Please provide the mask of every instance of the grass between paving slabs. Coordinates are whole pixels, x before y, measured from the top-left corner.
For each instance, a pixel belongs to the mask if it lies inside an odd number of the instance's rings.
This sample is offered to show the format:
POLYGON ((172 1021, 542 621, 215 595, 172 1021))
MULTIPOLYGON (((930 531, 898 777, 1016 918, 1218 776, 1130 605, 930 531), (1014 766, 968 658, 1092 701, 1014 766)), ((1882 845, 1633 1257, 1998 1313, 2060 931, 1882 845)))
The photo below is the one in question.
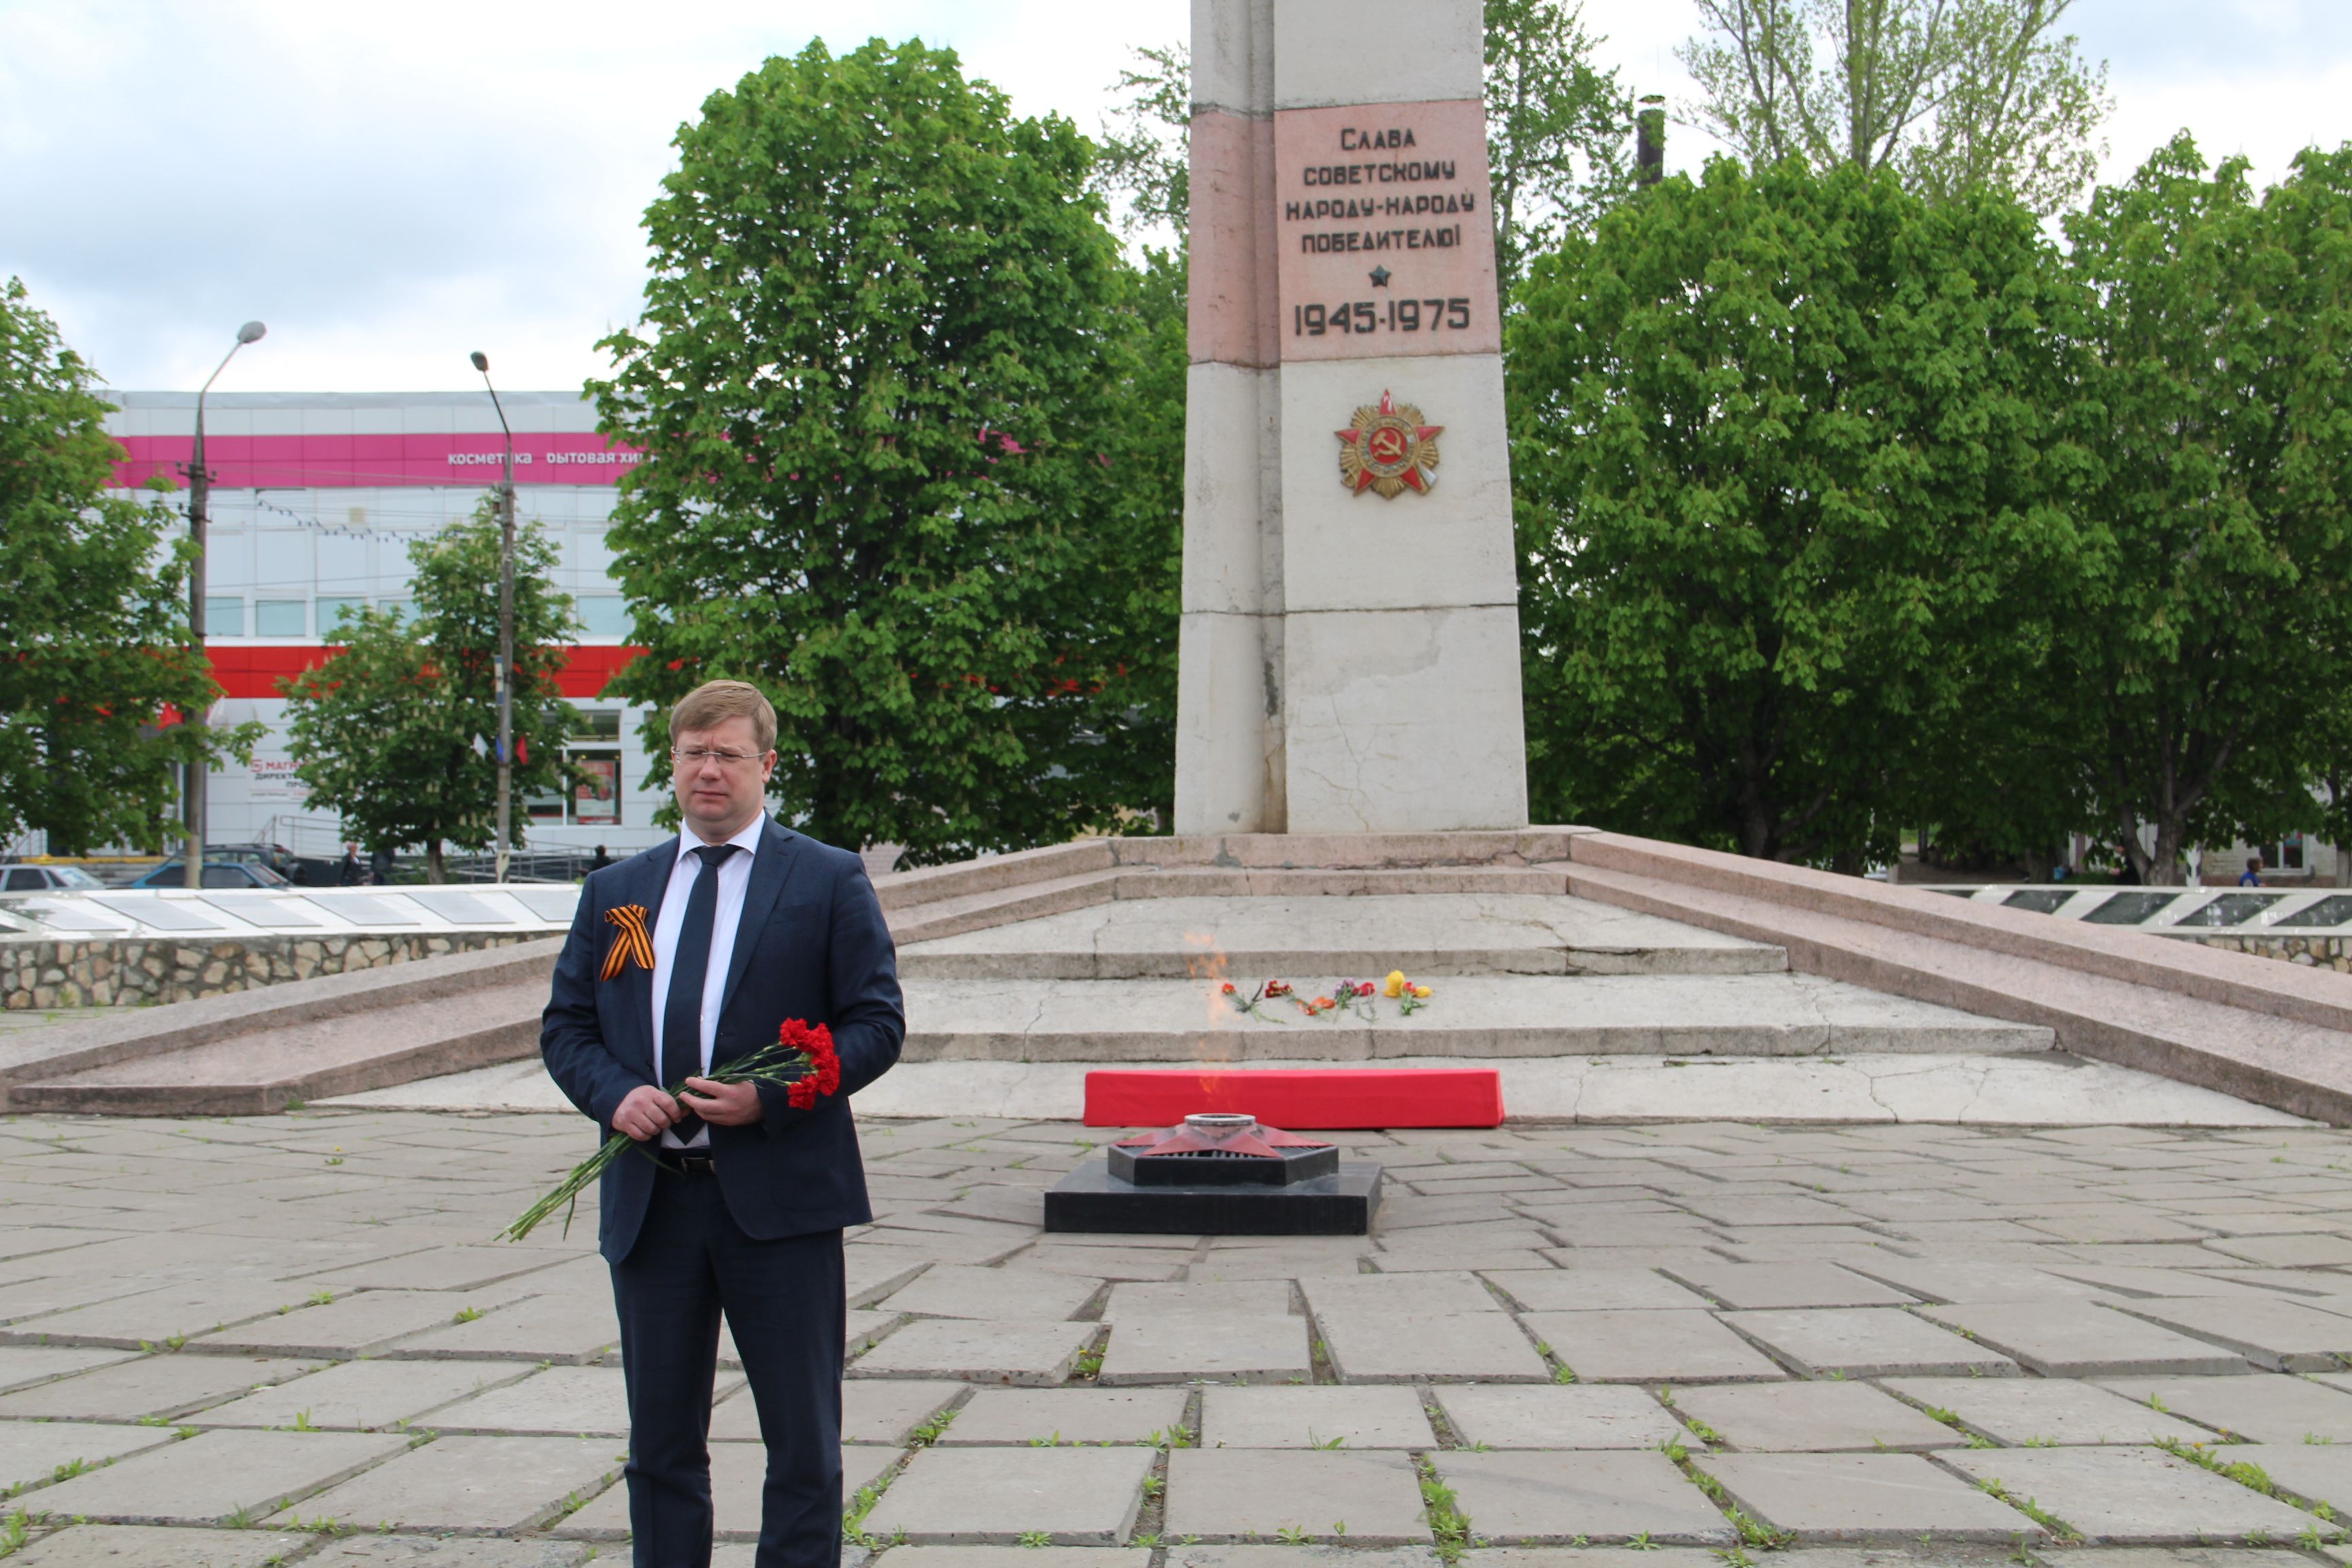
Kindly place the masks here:
POLYGON ((1442 1482, 1431 1458, 1426 1452, 1412 1455, 1436 1552, 1447 1564, 1459 1563, 1464 1550, 1471 1543, 1471 1520, 1460 1510, 1455 1493, 1442 1482))
POLYGON ((2082 1545, 2085 1540, 2082 1532, 2063 1520, 2040 1508, 2035 1500, 2030 1497, 2021 1499, 2008 1490, 1998 1478, 1984 1478, 1973 1483, 1981 1490, 2022 1513, 2042 1527, 2056 1542, 2063 1546, 2082 1545))
MULTIPOLYGON (((2158 1437, 2155 1445, 2166 1452, 2272 1499, 2313 1513, 2315 1520, 2298 1539, 2298 1544, 2315 1552, 2325 1543, 2318 1523, 2337 1523, 2336 1512, 2327 1502, 2305 1499, 2280 1488, 2258 1464, 2249 1461, 2231 1460, 2211 1451, 2210 1445, 2183 1443, 2173 1437, 2158 1437)), ((2251 1544, 2267 1544, 2267 1541, 2249 1537, 2251 1544)))
POLYGON ((1742 1544, 1769 1551, 1783 1549, 1796 1540, 1793 1531, 1775 1531, 1738 1507, 1719 1480, 1693 1466, 1687 1450, 1678 1439, 1669 1438, 1660 1446, 1660 1451, 1723 1512, 1738 1531, 1742 1544))
POLYGON ((962 1407, 959 1402, 938 1412, 911 1431, 908 1446, 896 1461, 878 1477, 859 1489, 845 1506, 843 1526, 844 1539, 870 1549, 903 1543, 903 1533, 888 1542, 867 1535, 862 1525, 880 1499, 908 1466, 915 1453, 936 1443, 952 1423, 962 1407))

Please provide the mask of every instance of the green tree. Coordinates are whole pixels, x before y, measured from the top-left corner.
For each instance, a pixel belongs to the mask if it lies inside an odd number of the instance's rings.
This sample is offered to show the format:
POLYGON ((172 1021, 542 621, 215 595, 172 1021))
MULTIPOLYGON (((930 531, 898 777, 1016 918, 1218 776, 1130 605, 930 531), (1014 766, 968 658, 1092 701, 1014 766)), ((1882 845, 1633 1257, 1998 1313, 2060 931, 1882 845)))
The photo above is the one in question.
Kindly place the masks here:
MULTIPOLYGON (((446 849, 481 850, 495 839, 499 531, 495 500, 486 500, 474 515, 410 544, 417 620, 412 625, 394 610, 347 610, 333 634, 346 650, 278 686, 289 700, 289 749, 310 809, 339 812, 350 834, 374 850, 424 845, 429 881, 446 880, 446 849)), ((516 531, 514 605, 516 666, 513 843, 523 842, 522 798, 568 788, 574 783, 562 747, 574 715, 556 682, 577 629, 571 601, 548 580, 557 556, 540 524, 526 521, 516 531)))
MULTIPOLYGON (((658 708, 719 675, 759 684, 779 710, 781 764, 773 788, 783 817, 838 843, 898 842, 915 863, 1063 839, 1159 804, 1133 782, 1129 748, 1173 750, 1145 667, 1173 660, 1172 616, 1129 601, 1129 586, 1172 573, 1171 505, 1123 455, 1148 440, 1161 477, 1181 447, 1181 425, 1139 431, 1143 351, 1167 315, 1123 265, 1103 216, 1091 146, 1066 120, 1013 118, 1001 91, 963 77, 951 52, 876 41, 836 59, 817 43, 712 95, 676 139, 681 162, 646 216, 654 259, 641 325, 606 339, 616 374, 592 385, 605 432, 647 451, 625 481, 610 539, 646 656, 623 672, 615 689, 658 708)), ((667 755, 658 715, 644 730, 649 751, 667 755)))
POLYGON ((2078 57, 2076 37, 2056 31, 2073 0, 1697 0, 1705 32, 1676 51, 1706 96, 1696 110, 1696 120, 1755 164, 1800 157, 1822 171, 1844 163, 1896 169, 1914 190, 1939 199, 1981 184, 2007 191, 2044 216, 2069 205, 2091 183, 2102 151, 2091 142, 2107 111, 2106 66, 2089 67, 2078 57))
POLYGON ((121 842, 156 851, 178 833, 176 769, 189 763, 248 758, 258 728, 159 725, 165 710, 207 710, 221 692, 188 629, 188 544, 172 532, 176 519, 160 502, 106 489, 122 448, 104 433, 96 373, 61 341, 50 318, 31 305, 19 279, 0 289, 0 841, 29 829, 46 832, 50 850, 68 854, 121 842))
POLYGON ((2046 701, 2075 726, 2095 817, 2147 880, 2177 881, 2186 845, 2326 826, 2336 835, 2349 827, 2339 801, 2352 764, 2343 704, 2352 683, 2352 149, 2300 154, 2287 181, 2257 198, 2240 158, 2210 170, 2185 132, 2067 225, 2072 269, 2096 299, 2089 384, 2105 412, 2102 481, 2092 502, 2098 552, 2057 642, 2046 701))
POLYGON ((1698 183, 1673 177, 1536 262, 1509 335, 1508 374, 1533 808, 1538 820, 1580 821, 1780 858, 1844 863, 1893 852, 1898 823, 1916 820, 1937 748, 1970 724, 1974 700, 2020 683, 2047 645, 2054 594, 2073 581, 2081 547, 2066 498, 2087 480, 2067 336, 2075 298, 2030 212, 1988 192, 1933 205, 1904 191, 1892 174, 1843 167, 1822 176, 1793 162, 1756 173, 1719 157, 1698 183))
POLYGON ((1564 233, 1588 230, 1600 214, 1631 187, 1627 146, 1633 109, 1614 71, 1598 69, 1591 59, 1599 40, 1585 31, 1580 5, 1558 0, 1487 0, 1485 10, 1486 95, 1498 276, 1507 300, 1530 257, 1555 246, 1564 233))
POLYGON ((1129 50, 1134 62, 1122 69, 1109 89, 1119 97, 1098 143, 1096 181, 1107 196, 1126 198, 1119 226, 1129 234, 1162 226, 1173 230, 1181 257, 1189 227, 1189 132, 1191 114, 1191 62, 1188 46, 1180 42, 1158 47, 1138 47, 1129 50))

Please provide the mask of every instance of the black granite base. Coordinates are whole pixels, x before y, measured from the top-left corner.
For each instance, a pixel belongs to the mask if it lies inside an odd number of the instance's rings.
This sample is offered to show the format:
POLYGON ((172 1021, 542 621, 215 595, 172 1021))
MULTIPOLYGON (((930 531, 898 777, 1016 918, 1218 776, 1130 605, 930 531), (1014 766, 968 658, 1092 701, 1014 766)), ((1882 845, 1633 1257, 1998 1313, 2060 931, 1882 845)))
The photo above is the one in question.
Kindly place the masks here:
POLYGON ((1048 1232, 1221 1235, 1366 1235, 1380 1201, 1381 1166, 1372 1162, 1341 1162, 1335 1175, 1311 1178, 1278 1186, 1229 1185, 1135 1185, 1112 1176, 1106 1163, 1089 1160, 1045 1194, 1045 1229, 1048 1232))

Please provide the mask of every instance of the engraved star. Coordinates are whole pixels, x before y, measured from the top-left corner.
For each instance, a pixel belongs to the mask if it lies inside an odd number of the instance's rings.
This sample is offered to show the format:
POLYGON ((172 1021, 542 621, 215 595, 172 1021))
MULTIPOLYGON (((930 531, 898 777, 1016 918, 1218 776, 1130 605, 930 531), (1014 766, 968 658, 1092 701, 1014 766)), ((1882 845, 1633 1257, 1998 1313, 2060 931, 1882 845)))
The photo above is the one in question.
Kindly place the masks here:
POLYGON ((1375 287, 1387 287, 1392 274, 1383 266, 1377 266, 1369 275, 1371 284, 1375 287))

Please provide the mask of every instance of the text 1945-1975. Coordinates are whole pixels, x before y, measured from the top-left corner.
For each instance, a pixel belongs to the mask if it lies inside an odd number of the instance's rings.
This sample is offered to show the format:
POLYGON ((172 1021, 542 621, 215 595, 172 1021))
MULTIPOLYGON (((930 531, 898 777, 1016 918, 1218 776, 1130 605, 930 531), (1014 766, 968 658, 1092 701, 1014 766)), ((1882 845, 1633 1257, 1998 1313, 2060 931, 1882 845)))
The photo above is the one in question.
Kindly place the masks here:
POLYGON ((1329 332, 1365 334, 1384 331, 1401 332, 1468 330, 1471 324, 1470 300, 1465 297, 1421 299, 1404 298, 1379 301, 1360 300, 1330 304, 1313 303, 1293 306, 1294 336, 1323 336, 1329 332))

